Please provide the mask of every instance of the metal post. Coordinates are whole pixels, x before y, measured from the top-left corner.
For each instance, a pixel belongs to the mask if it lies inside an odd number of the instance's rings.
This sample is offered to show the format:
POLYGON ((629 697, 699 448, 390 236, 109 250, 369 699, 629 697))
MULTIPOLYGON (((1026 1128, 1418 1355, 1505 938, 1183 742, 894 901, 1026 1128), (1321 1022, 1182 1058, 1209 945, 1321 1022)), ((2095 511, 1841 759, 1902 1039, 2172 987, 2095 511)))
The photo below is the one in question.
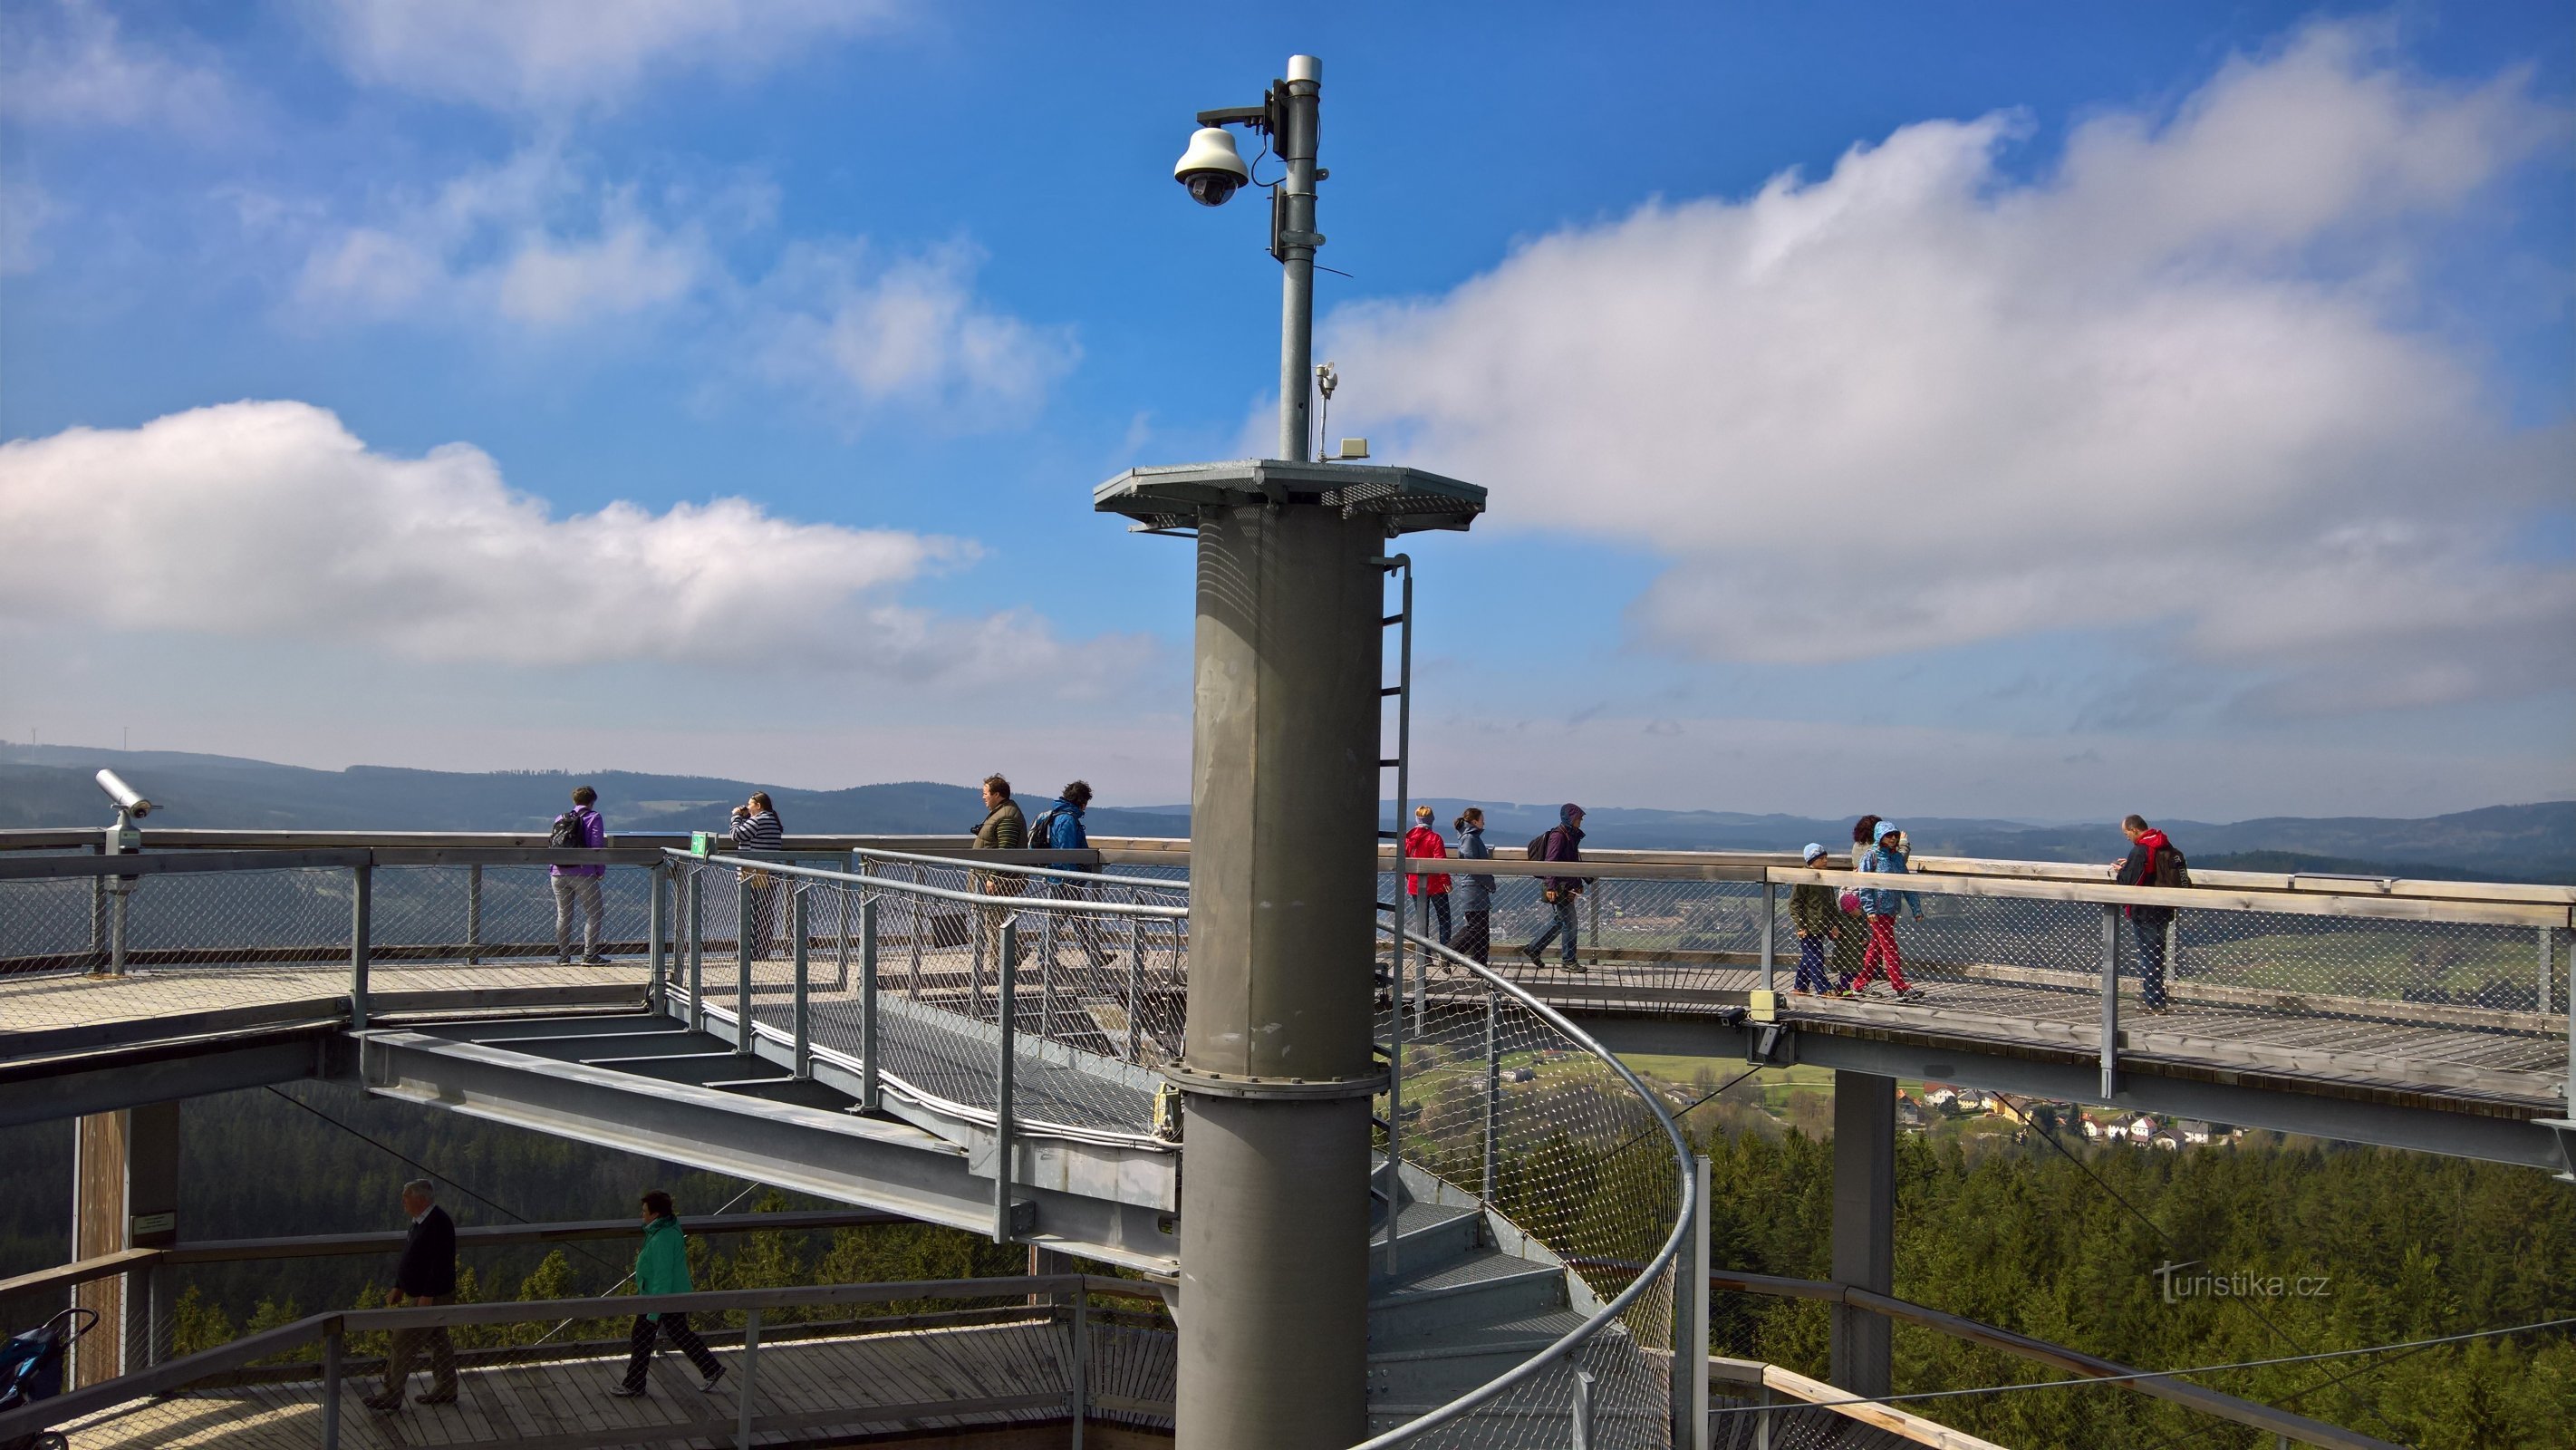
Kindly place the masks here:
POLYGON ((666 938, 668 919, 665 908, 664 885, 667 869, 663 862, 656 862, 648 869, 648 1006, 658 1016, 667 1009, 667 971, 666 938))
POLYGON ((1391 1001, 1388 1056, 1385 1183, 1386 1231, 1384 1250, 1384 1273, 1392 1279, 1398 1268, 1398 1234, 1403 1186, 1401 1174, 1402 1090, 1404 1032, 1404 939, 1399 924, 1391 1001))
POLYGON ((372 865, 362 864, 353 867, 353 891, 351 943, 352 1030, 360 1030, 366 1027, 369 1001, 369 971, 371 940, 371 907, 372 865))
POLYGON ((867 899, 860 906, 861 1035, 860 1043, 862 1059, 860 1104, 866 1112, 880 1111, 879 1062, 878 899, 867 899))
POLYGON ((1482 1166, 1482 1200, 1489 1208, 1496 1201, 1498 1169, 1498 1145, 1501 1093, 1499 1062, 1499 994, 1489 986, 1486 992, 1485 1056, 1486 1060, 1482 1166))
POLYGON ((1572 1450, 1594 1450, 1593 1395, 1596 1378, 1590 1371, 1577 1368, 1574 1381, 1571 1414, 1572 1450))
POLYGON ((1711 1323, 1710 1164, 1704 1155, 1692 1154, 1689 1165, 1692 1176, 1692 1272, 1684 1293, 1691 1305, 1689 1337, 1685 1344, 1690 1364, 1687 1399, 1688 1435, 1677 1443, 1692 1450, 1711 1450, 1708 1368, 1711 1323))
POLYGON ((1315 246, 1323 240, 1315 231, 1318 169, 1320 61, 1313 56, 1291 56, 1284 86, 1284 134, 1272 139, 1287 171, 1276 190, 1279 210, 1278 256, 1283 268, 1283 311, 1280 383, 1279 459, 1305 462, 1310 456, 1309 406, 1314 382, 1311 369, 1312 298, 1315 246))
MULTIPOLYGON (((916 1002, 921 999, 926 905, 931 898, 913 896, 908 903, 910 956, 909 993, 916 1002)), ((916 866, 913 873, 917 884, 927 885, 927 866, 916 866)))
POLYGON ((753 1426, 760 1331, 762 1322, 762 1311, 756 1307, 746 1310, 740 1381, 738 1392, 737 1450, 751 1450, 753 1443, 753 1426))
POLYGON ((688 1022, 693 1031, 704 1032, 706 1023, 703 968, 705 936, 704 927, 705 867, 694 867, 686 873, 687 901, 687 982, 689 1001, 688 1022))
MULTIPOLYGON (((1830 1259, 1833 1281, 1883 1293, 1892 1292, 1896 1081, 1891 1077, 1837 1070, 1834 1079, 1833 1175, 1830 1259)), ((1878 1397, 1889 1392, 1891 1376, 1891 1321, 1866 1309, 1839 1303, 1830 1308, 1830 1381, 1855 1395, 1878 1397)))
POLYGON ((1013 1241, 1012 1204, 1013 1165, 1012 1105, 1015 1071, 1015 970, 1017 925, 1015 917, 1004 920, 997 934, 1000 960, 997 982, 997 1004, 999 1035, 996 1072, 995 1145, 995 1243, 1013 1241))
POLYGON ((809 914, 808 891, 801 886, 791 884, 791 921, 794 934, 793 1062, 799 1078, 811 1076, 809 979, 810 955, 808 936, 809 914))
MULTIPOLYGON (((92 878, 90 934, 89 942, 90 970, 97 971, 106 963, 108 948, 108 878, 103 875, 92 878)), ((90 847, 94 854, 109 855, 103 844, 90 847)))
MULTIPOLYGON (((2554 957, 2553 929, 2547 926, 2537 928, 2538 946, 2537 1011, 2545 1015, 2551 1010, 2554 957)), ((2570 1102, 2571 1111, 2576 1111, 2576 1102, 2570 1102)))
POLYGON ((1758 1387, 1758 1404, 1761 1408, 1757 1411, 1755 1431, 1755 1450, 1773 1450, 1773 1393, 1767 1383, 1758 1387))
POLYGON ((752 1050, 752 1018, 754 889, 747 873, 737 868, 737 929, 736 933, 737 997, 736 1051, 747 1056, 752 1050))
POLYGON ((2107 1104, 2117 1092, 2118 977, 2118 930, 2120 911, 2116 905, 2105 904, 2104 908, 2101 965, 2100 1064, 2100 1094, 2107 1104))
POLYGON ((335 1318, 329 1322, 324 1331, 323 1360, 323 1392, 321 1438, 323 1450, 339 1450, 341 1421, 342 1373, 344 1338, 340 1321, 335 1318))
MULTIPOLYGON (((1141 1062, 1141 1023, 1142 951, 1141 917, 1130 916, 1127 924, 1128 946, 1127 1001, 1127 1062, 1136 1064, 1141 1062)), ((1131 904, 1136 893, 1130 890, 1131 904)))
POLYGON ((1775 991, 1776 909, 1776 888, 1766 872, 1760 890, 1759 975, 1758 989, 1767 994, 1775 991))
MULTIPOLYGON (((863 886, 855 891, 844 889, 839 895, 840 907, 837 936, 836 991, 847 991, 852 955, 851 939, 855 904, 865 894, 863 886)), ((854 851, 851 856, 852 873, 865 878, 867 861, 854 851)))
POLYGON ((134 889, 139 885, 139 879, 120 879, 111 887, 110 944, 109 970, 111 975, 121 977, 126 975, 130 945, 130 904, 134 889))
MULTIPOLYGON (((1418 944, 1415 949, 1416 977, 1413 1002, 1415 1035, 1420 1038, 1427 1035, 1426 1026, 1428 978, 1433 953, 1429 944, 1418 944)), ((1430 897, 1427 891, 1417 898, 1419 905, 1420 929, 1417 934, 1423 943, 1433 941, 1430 897)))
MULTIPOLYGON (((1590 888, 1585 894, 1589 924, 1589 939, 1597 961, 1602 956, 1604 946, 1600 923, 1602 898, 1606 895, 1607 882, 1605 878, 1594 877, 1590 883, 1590 888)), ((1580 951, 1576 958, 1580 962, 1580 951)))
POLYGON ((482 928, 483 866, 479 863, 469 864, 467 913, 466 920, 466 960, 469 965, 479 965, 481 957, 482 928))
POLYGON ((1087 1378, 1088 1343, 1087 1306, 1087 1289, 1078 1275, 1074 1282, 1071 1318, 1071 1343, 1069 1360, 1070 1384, 1071 1450, 1082 1450, 1089 1401, 1087 1378))

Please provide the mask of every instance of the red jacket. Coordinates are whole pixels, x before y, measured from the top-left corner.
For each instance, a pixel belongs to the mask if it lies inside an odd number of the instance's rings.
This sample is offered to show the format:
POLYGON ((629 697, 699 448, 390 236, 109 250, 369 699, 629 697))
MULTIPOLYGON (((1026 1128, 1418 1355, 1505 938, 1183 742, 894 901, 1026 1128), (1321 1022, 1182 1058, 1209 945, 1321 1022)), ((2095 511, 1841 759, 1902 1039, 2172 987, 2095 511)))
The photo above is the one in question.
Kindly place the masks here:
MULTIPOLYGON (((1404 856, 1410 859, 1447 858, 1448 852, 1444 838, 1430 827, 1417 825, 1406 832, 1402 843, 1404 856)), ((1407 895, 1446 894, 1451 890, 1450 876, 1445 873, 1428 874, 1406 874, 1407 895)))

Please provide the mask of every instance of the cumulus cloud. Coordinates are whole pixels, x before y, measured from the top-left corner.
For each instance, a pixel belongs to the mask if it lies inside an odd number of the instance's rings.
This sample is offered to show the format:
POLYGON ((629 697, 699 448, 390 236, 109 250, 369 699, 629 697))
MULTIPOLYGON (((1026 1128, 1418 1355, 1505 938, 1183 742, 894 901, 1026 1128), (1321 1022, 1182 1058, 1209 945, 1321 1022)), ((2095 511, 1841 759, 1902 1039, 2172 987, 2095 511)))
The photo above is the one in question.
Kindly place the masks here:
POLYGON ((817 44, 887 29, 903 8, 891 0, 447 0, 310 0, 312 10, 347 71, 362 81, 499 109, 550 112, 623 100, 654 74, 703 69, 738 78, 810 51, 817 44))
POLYGON ((73 622, 122 630, 339 641, 419 659, 543 666, 640 660, 740 664, 793 660, 976 683, 1045 671, 1097 676, 1133 662, 1135 646, 1115 641, 1068 645, 1030 614, 950 618, 901 603, 896 591, 934 570, 972 560, 972 543, 898 531, 785 521, 738 497, 674 506, 658 514, 628 502, 557 519, 542 500, 509 489, 492 457, 464 443, 405 459, 372 450, 328 411, 295 401, 247 401, 174 413, 133 429, 79 429, 0 445, 0 536, 11 540, 12 568, 0 572, 0 620, 34 624, 73 622))
POLYGON ((162 126, 179 133, 201 135, 228 122, 234 108, 230 89, 218 69, 127 38, 117 18, 92 0, 58 0, 22 6, 0 25, 0 113, 34 125, 162 126))
POLYGON ((752 332, 763 369, 774 379, 868 406, 907 405, 970 422, 999 422, 1027 409, 1073 366, 1080 353, 1068 328, 1036 326, 994 309, 977 298, 972 287, 978 254, 957 244, 878 265, 865 245, 819 246, 799 243, 761 285, 752 332))
POLYGON ((824 401, 845 419, 897 408, 959 427, 1005 426, 1024 419, 1080 356, 1070 328, 1024 321, 977 294, 978 250, 960 241, 907 253, 859 239, 791 242, 765 271, 741 272, 728 262, 727 244, 765 237, 775 222, 775 192, 755 181, 611 185, 596 179, 586 161, 549 138, 531 144, 500 164, 465 172, 432 189, 387 197, 358 225, 303 228, 304 259, 293 288, 298 314, 309 322, 406 320, 441 326, 497 325, 522 332, 558 332, 684 308, 695 340, 720 355, 721 364, 824 401))
POLYGON ((2268 56, 2233 60, 2169 115, 2109 114, 2078 124, 2053 167, 2016 181, 1999 160, 2030 128, 2019 115, 1915 124, 1845 154, 1823 179, 1779 175, 1752 197, 1651 204, 1620 220, 1548 235, 1443 298, 1343 309, 1328 332, 1351 392, 1407 428, 1426 462, 1494 487, 1496 521, 1585 531, 1657 549, 1671 564, 1637 602, 1636 620, 1653 638, 1716 657, 1762 660, 1856 659, 2071 627, 2143 627, 2185 658, 2273 672, 2246 707, 2285 712, 2426 703, 2566 684, 2576 635, 2576 571, 2509 559, 2509 537, 2533 508, 2564 500, 2576 448, 2566 427, 2517 428, 2466 357, 2408 321, 2418 239, 2468 213, 2488 185, 2567 128, 2513 73, 2469 88, 2427 83, 2392 62, 2378 28, 2317 24, 2268 56))

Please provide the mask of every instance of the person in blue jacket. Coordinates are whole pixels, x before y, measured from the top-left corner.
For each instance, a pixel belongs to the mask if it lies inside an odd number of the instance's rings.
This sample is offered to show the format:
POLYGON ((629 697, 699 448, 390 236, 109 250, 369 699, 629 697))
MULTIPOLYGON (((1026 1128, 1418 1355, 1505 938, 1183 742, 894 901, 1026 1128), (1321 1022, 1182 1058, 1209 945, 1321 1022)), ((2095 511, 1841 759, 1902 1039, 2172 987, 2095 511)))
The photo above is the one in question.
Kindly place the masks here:
MULTIPOLYGON (((1084 815, 1095 794, 1087 782, 1078 779, 1068 783, 1051 805, 1028 824, 1029 849, 1061 851, 1090 850, 1084 815)), ((1042 948, 1048 965, 1053 966, 1055 945, 1060 934, 1069 933, 1080 943, 1088 965, 1095 970, 1107 967, 1110 957, 1100 919, 1090 913, 1064 912, 1052 914, 1057 918, 1054 928, 1045 934, 1042 948)), ((1084 883, 1060 878, 1034 878, 1047 884, 1049 894, 1059 899, 1085 899, 1091 891, 1084 883)), ((1049 869, 1082 872, 1096 872, 1096 865, 1082 862, 1055 862, 1049 869)))
MULTIPOLYGON (((1873 974, 1883 968, 1891 987, 1900 997, 1911 998, 1920 995, 1905 979, 1895 933, 1895 919, 1900 911, 1909 911, 1918 923, 1923 918, 1920 895, 1905 889, 1870 887, 1859 892, 1867 923, 1868 939, 1860 971, 1845 990, 1845 996, 1861 996, 1873 974)), ((1901 843, 1902 830, 1893 822, 1880 820, 1876 828, 1876 845, 1858 866, 1863 873, 1904 875, 1910 873, 1910 860, 1901 843)))

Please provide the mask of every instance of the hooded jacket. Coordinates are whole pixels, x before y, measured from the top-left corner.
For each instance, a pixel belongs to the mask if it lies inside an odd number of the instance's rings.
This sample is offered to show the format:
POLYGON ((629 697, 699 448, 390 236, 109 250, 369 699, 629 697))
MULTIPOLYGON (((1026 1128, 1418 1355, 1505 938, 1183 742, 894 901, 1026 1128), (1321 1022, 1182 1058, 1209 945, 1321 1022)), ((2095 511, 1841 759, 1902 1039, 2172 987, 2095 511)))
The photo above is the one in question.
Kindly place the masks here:
MULTIPOLYGON (((1540 860, 1573 863, 1581 860, 1579 847, 1585 833, 1573 822, 1576 808, 1570 804, 1560 810, 1560 823, 1543 837, 1540 860)), ((1580 893, 1587 885, 1586 879, 1578 877, 1542 877, 1542 889, 1580 893)))
MULTIPOLYGON (((1489 874, 1470 874, 1460 878, 1461 884, 1458 895, 1458 905, 1462 911, 1490 911, 1496 885, 1496 878, 1489 874)), ((1493 858, 1492 848, 1484 841, 1483 826, 1461 827, 1457 854, 1461 859, 1484 860, 1493 858)))
MULTIPOLYGON (((1865 913, 1875 916, 1895 916, 1905 909, 1920 917, 1922 909, 1919 895, 1911 891, 1889 888, 1865 888, 1859 892, 1865 913)), ((1901 875, 1910 872, 1910 861, 1904 852, 1881 845, 1873 848, 1858 868, 1863 872, 1901 875)))
MULTIPOLYGON (((1445 841, 1437 831, 1428 825, 1416 825, 1405 833, 1402 843, 1404 856, 1410 859, 1440 859, 1448 855, 1445 841)), ((1407 895, 1446 895, 1451 889, 1450 877, 1445 873, 1409 873, 1405 876, 1407 895)))
MULTIPOLYGON (((2157 854, 2171 845, 2169 837, 2161 830, 2150 828, 2135 841, 2115 876, 2116 884, 2135 886, 2152 886, 2154 879, 2157 854)), ((2133 919, 2142 917, 2152 922, 2170 918, 2173 908, 2160 905, 2130 905, 2123 908, 2125 914, 2133 919)))
MULTIPOLYGON (((1028 845, 1035 849, 1066 850, 1088 849, 1090 845, 1084 821, 1084 809, 1059 796, 1028 827, 1028 845), (1038 827, 1042 822, 1046 828, 1044 841, 1038 838, 1038 827)), ((1091 872, 1095 867, 1069 863, 1059 863, 1052 869, 1091 872)))
MULTIPOLYGON (((683 1231, 676 1216, 661 1216, 645 1226, 643 1243, 635 1263, 635 1279, 638 1295, 676 1294, 692 1292, 692 1286, 683 1231)), ((645 1317, 658 1321, 658 1312, 645 1317)))

